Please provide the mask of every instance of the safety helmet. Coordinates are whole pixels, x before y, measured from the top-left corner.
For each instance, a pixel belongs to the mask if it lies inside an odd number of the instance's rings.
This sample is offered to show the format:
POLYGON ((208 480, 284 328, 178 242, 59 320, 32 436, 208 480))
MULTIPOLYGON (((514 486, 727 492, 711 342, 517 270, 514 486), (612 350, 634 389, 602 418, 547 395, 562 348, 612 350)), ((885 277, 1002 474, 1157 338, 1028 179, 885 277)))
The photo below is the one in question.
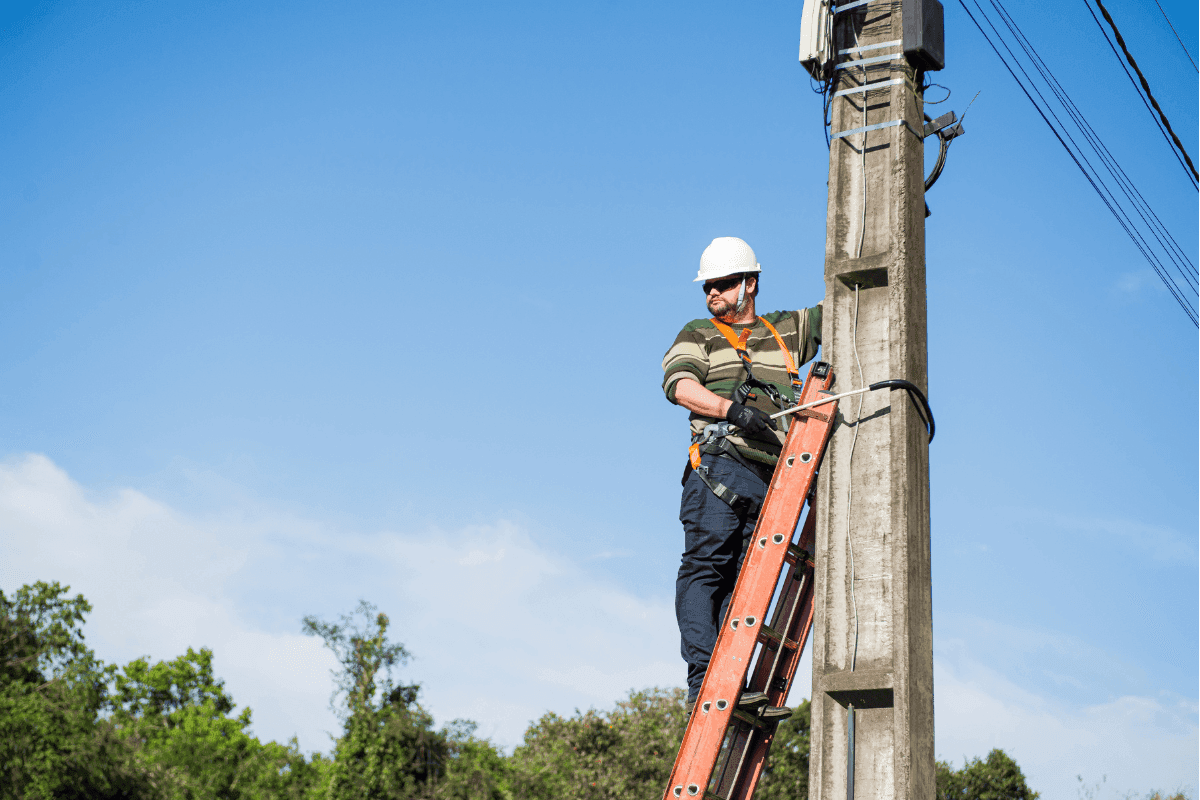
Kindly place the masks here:
POLYGON ((701 257, 699 270, 694 282, 700 282, 743 273, 758 273, 762 269, 757 262, 754 252, 746 242, 736 237, 718 237, 705 249, 701 257))

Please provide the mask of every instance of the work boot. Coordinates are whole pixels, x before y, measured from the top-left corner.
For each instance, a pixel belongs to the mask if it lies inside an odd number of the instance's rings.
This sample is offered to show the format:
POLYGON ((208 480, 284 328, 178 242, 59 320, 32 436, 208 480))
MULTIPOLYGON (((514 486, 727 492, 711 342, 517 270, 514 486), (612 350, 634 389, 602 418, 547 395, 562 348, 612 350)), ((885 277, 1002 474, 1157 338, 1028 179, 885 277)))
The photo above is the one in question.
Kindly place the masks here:
POLYGON ((685 706, 686 714, 685 718, 689 719, 696 705, 697 701, 695 698, 686 702, 685 706))
POLYGON ((756 709, 769 703, 769 698, 766 692, 743 692, 738 701, 737 707, 741 709, 750 710, 756 709))
POLYGON ((759 711, 759 717, 768 721, 781 722, 790 718, 794 713, 793 709, 782 706, 770 706, 759 711))

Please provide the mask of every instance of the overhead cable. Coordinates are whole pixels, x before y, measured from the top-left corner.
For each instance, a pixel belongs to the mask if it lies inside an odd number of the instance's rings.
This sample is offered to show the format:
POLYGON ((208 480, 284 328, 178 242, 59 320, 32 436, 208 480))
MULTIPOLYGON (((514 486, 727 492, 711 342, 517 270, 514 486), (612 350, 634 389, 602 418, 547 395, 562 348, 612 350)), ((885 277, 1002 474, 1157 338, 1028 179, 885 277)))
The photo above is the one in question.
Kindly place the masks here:
POLYGON ((992 0, 992 5, 996 8, 1005 24, 1039 73, 1072 119, 1134 209, 1140 219, 1166 253, 1193 293, 1197 291, 1200 274, 1188 256, 1166 229, 1159 218, 1105 145, 1046 64, 1012 18, 1000 0, 992 0))
POLYGON ((1142 226, 1126 208, 1119 196, 1110 189, 1103 176, 1094 166, 1030 74, 978 0, 971 0, 978 13, 974 13, 964 0, 958 0, 984 38, 1105 205, 1194 325, 1200 328, 1200 317, 1197 313, 1195 267, 1158 219, 1067 94, 999 1, 991 0, 991 4, 1016 45, 1064 108, 1070 121, 1079 129, 1082 139, 1093 151, 1113 179, 1117 181, 1126 202, 1132 204, 1142 226), (1159 249, 1164 250, 1185 284, 1181 287, 1160 254, 1159 249), (990 35, 980 18, 992 29, 990 35), (1149 237, 1142 229, 1149 229, 1149 237))
POLYGON ((1194 188, 1200 189, 1200 185, 1170 138, 1166 130, 1131 74, 1128 67, 1117 50, 1103 24, 1092 8, 1091 4, 1084 0, 1085 5, 1115 57, 1133 87, 1139 99, 1146 108, 1172 154, 1183 170, 1185 175, 1194 188))
POLYGON ((1162 6, 1159 0, 1155 0, 1155 2, 1172 31, 1188 59, 1192 64, 1195 71, 1200 72, 1200 68, 1198 68, 1196 63, 1174 27, 1162 6))
POLYGON ((1161 118, 1163 125, 1169 133, 1175 145, 1181 153, 1196 180, 1200 180, 1200 174, 1184 147, 1178 136, 1174 133, 1166 116, 1151 92, 1148 82, 1135 61, 1117 27, 1115 22, 1103 4, 1101 0, 1094 0, 1098 8, 1114 32, 1115 37, 1131 67, 1136 72, 1147 97, 1161 118))

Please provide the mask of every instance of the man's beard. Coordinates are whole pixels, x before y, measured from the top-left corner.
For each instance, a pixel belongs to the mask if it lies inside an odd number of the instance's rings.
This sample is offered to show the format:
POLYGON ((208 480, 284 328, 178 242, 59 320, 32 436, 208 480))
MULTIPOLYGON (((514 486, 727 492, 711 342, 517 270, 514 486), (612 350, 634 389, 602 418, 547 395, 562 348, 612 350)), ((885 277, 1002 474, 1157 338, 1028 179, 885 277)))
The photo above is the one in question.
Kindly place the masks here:
POLYGON ((708 309, 713 316, 719 319, 733 316, 744 308, 750 299, 748 293, 746 297, 743 301, 742 308, 738 308, 734 302, 730 302, 719 296, 709 298, 707 302, 708 309))

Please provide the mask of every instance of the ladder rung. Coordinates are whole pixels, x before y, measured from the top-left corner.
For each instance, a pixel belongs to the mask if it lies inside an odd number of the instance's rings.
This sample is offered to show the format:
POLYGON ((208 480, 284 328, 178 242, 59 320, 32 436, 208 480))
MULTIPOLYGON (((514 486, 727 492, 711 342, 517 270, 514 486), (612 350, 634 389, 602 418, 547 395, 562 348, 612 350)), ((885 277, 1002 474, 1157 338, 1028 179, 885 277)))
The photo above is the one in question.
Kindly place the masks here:
POLYGON ((766 624, 761 624, 758 636, 761 641, 768 639, 780 644, 789 649, 795 649, 798 643, 793 640, 787 639, 777 631, 766 624))
POLYGON ((808 551, 801 548, 795 545, 789 545, 787 552, 786 560, 790 563, 794 564, 798 562, 802 562, 808 566, 814 566, 812 554, 808 551))

